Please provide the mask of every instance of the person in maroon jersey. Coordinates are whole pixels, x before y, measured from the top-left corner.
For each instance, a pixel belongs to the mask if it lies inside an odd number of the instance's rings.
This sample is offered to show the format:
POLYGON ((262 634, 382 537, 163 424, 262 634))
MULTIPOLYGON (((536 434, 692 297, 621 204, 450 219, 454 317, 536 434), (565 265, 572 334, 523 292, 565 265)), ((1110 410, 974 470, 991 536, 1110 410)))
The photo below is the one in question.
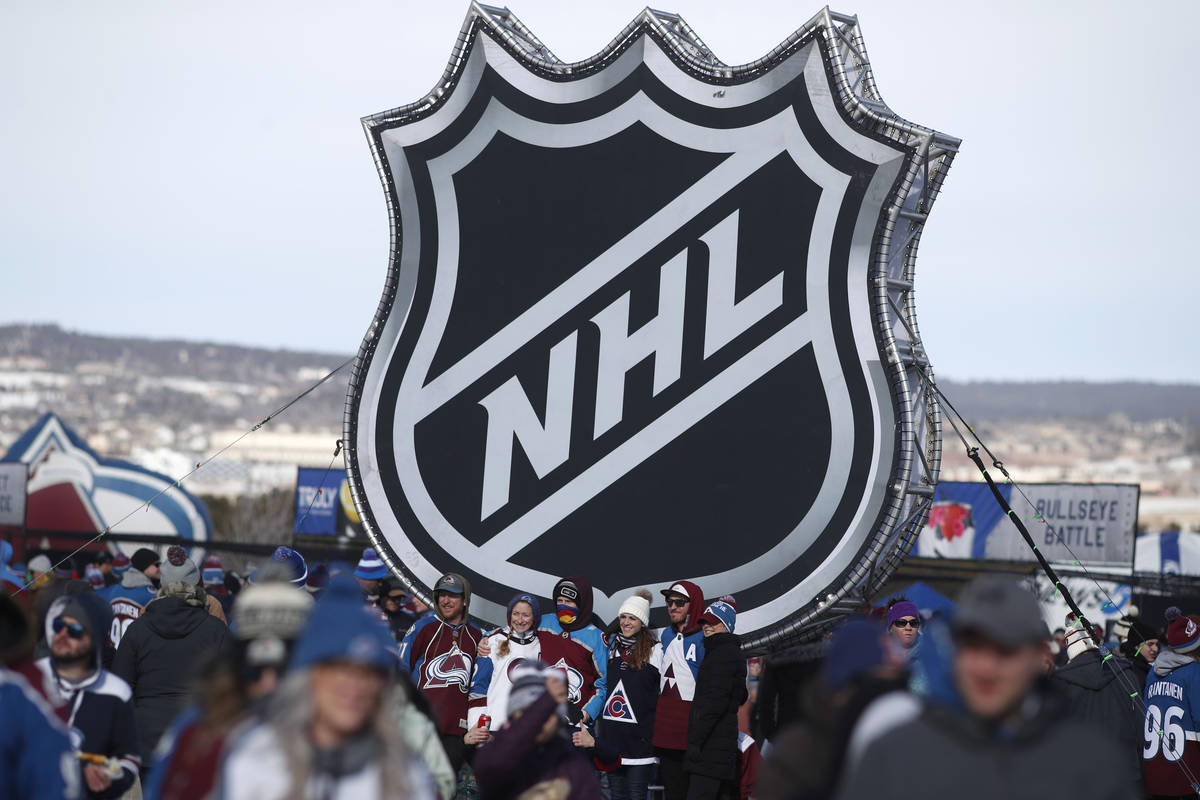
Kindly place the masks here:
POLYGON ((470 598, 470 585, 464 577, 455 573, 448 573, 439 579, 434 588, 434 614, 418 619, 400 644, 400 662, 435 711, 443 746, 455 772, 460 769, 467 756, 466 745, 463 739, 467 729, 468 705, 476 652, 483 635, 479 628, 467 621, 470 598))

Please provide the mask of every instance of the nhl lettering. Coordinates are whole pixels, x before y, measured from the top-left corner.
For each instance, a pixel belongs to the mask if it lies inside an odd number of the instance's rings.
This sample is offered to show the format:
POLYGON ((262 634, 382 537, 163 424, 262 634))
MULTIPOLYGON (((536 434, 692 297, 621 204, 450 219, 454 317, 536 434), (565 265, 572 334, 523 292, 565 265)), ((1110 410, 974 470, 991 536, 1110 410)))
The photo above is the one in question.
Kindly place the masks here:
MULTIPOLYGON (((550 350, 544 424, 540 420, 518 379, 511 378, 479 402, 488 412, 487 439, 484 461, 481 519, 508 503, 514 439, 520 446, 540 479, 568 459, 579 332, 573 332, 550 350)), ((592 437, 597 439, 619 423, 624 415, 626 376, 630 370, 648 358, 654 357, 652 394, 657 395, 679 379, 682 367, 687 250, 680 252, 660 270, 658 315, 630 334, 630 292, 626 292, 590 319, 600 336, 592 437)), ((737 210, 699 238, 709 254, 706 305, 686 313, 704 315, 704 358, 708 358, 783 304, 783 272, 735 303, 738 214, 737 210)))

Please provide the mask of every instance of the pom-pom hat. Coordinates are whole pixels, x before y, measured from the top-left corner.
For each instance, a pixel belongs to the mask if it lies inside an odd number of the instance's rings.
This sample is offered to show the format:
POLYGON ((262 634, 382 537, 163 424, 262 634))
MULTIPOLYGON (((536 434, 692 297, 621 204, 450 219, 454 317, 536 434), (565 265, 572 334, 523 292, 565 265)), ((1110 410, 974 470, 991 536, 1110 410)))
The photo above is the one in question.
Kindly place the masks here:
POLYGON ((1174 652, 1181 654, 1187 654, 1200 647, 1200 623, 1194 615, 1183 615, 1178 607, 1172 606, 1167 609, 1164 615, 1168 623, 1167 628, 1167 643, 1174 652))
POLYGON ((719 624, 724 624, 727 630, 733 634, 736 620, 736 612, 734 608, 726 602, 718 600, 708 605, 699 619, 700 623, 719 624))
POLYGON ((619 609, 618 616, 622 614, 628 614, 640 620, 645 625, 649 625, 649 618, 651 594, 646 589, 640 589, 633 595, 625 599, 622 603, 619 609))
POLYGON ((175 583, 182 583, 188 586, 196 586, 200 581, 200 571, 192 560, 188 557, 184 548, 178 545, 173 545, 168 548, 166 559, 161 562, 160 569, 160 579, 163 586, 175 583))
POLYGON ((389 570, 373 548, 365 548, 354 572, 354 577, 366 580, 381 580, 390 574, 389 570))

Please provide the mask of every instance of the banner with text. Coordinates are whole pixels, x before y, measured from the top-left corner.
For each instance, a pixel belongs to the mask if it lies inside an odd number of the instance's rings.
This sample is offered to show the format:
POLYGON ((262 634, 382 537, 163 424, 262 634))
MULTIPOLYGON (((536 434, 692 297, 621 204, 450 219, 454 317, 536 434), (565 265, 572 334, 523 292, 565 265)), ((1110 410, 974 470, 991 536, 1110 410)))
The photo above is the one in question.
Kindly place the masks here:
POLYGON ((305 468, 301 466, 298 470, 295 504, 295 517, 294 532, 301 534, 318 534, 333 535, 338 533, 338 513, 339 495, 346 477, 344 469, 305 468))
MULTIPOLYGON (((1040 551, 1050 562, 1104 565, 1128 568, 1132 566, 1139 491, 1137 484, 1022 484, 1028 499, 1008 485, 998 487, 1031 534, 1040 551)), ((919 537, 915 555, 930 557, 1035 561, 1035 556, 1014 525, 1006 518, 985 483, 943 482, 938 485, 927 526, 919 537)))
POLYGON ((0 463, 0 525, 7 526, 24 526, 25 522, 27 471, 27 465, 22 463, 0 463))

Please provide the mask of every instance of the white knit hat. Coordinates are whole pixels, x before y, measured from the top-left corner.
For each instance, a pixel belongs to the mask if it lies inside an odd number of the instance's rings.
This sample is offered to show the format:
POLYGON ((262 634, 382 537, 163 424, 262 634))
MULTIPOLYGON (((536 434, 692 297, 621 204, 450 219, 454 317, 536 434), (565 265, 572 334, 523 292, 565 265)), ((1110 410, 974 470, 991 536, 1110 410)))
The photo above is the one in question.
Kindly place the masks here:
POLYGON ((619 614, 628 614, 637 618, 645 625, 649 625, 650 602, 651 598, 650 592, 644 589, 640 589, 633 595, 625 599, 621 605, 619 610, 619 614))

